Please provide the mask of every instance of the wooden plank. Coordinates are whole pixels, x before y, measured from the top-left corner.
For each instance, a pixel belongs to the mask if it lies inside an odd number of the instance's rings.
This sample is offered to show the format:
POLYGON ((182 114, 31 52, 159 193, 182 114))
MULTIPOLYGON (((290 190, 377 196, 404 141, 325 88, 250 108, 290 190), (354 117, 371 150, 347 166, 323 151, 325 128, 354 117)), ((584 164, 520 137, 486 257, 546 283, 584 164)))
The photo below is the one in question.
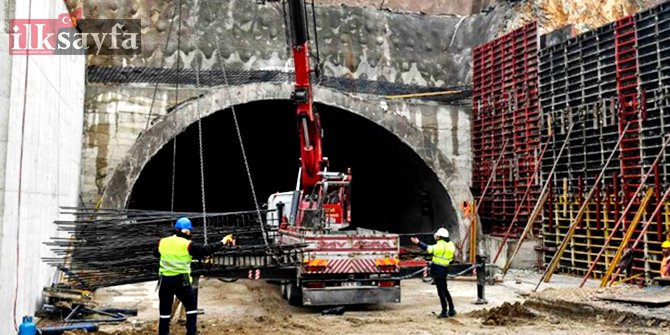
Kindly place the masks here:
POLYGON ((655 284, 659 286, 670 286, 670 278, 666 278, 656 277, 657 278, 653 278, 654 285, 655 284))
MULTIPOLYGON (((569 227, 565 237, 562 241, 553 257, 533 291, 537 291, 540 285, 543 281, 548 283, 550 281, 551 277, 558 266, 561 257, 573 237, 577 227, 581 222, 583 216, 594 193, 596 188, 592 187, 580 208, 576 216, 569 227)), ((618 151, 624 136, 628 130, 631 123, 627 123, 615 146, 599 174, 593 184, 595 185, 599 183, 602 178, 614 155, 618 151)))
POLYGON ((615 271, 618 264, 624 251, 628 245, 631 238, 644 213, 646 213, 646 208, 652 195, 654 195, 654 191, 653 187, 648 188, 644 197, 635 215, 633 220, 630 224, 621 243, 618 248, 613 260, 608 268, 604 276, 602 277, 600 287, 605 287, 609 280, 613 272, 615 271))
POLYGON ((624 294, 613 294, 600 296, 599 299, 603 300, 640 305, 651 307, 662 307, 670 305, 670 287, 665 287, 661 288, 657 287, 649 287, 649 288, 637 290, 632 292, 628 292, 624 294))

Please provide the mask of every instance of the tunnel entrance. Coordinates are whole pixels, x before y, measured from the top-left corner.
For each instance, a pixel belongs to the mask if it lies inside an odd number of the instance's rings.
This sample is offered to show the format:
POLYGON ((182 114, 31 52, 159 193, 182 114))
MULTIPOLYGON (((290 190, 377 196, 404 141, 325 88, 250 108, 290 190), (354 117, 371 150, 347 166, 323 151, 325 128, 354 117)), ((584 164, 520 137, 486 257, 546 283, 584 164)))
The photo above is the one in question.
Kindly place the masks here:
MULTIPOLYGON (((323 104, 314 104, 320 114, 324 131, 324 155, 330 159, 330 171, 344 171, 350 166, 352 170, 352 226, 401 233, 433 232, 437 227, 456 224, 457 220, 449 196, 435 174, 413 150, 385 128, 357 114, 323 104)), ((235 106, 259 203, 265 203, 271 193, 295 189, 299 164, 299 148, 293 102, 283 100, 253 102, 235 106)), ((169 142, 146 164, 133 188, 128 207, 136 209, 170 210, 173 202, 175 211, 201 212, 200 170, 197 122, 176 137, 176 151, 173 152, 174 140, 169 142), (174 195, 172 200, 173 153, 175 158, 174 195)), ((227 212, 253 209, 254 205, 231 113, 227 108, 202 119, 207 212, 227 212)))

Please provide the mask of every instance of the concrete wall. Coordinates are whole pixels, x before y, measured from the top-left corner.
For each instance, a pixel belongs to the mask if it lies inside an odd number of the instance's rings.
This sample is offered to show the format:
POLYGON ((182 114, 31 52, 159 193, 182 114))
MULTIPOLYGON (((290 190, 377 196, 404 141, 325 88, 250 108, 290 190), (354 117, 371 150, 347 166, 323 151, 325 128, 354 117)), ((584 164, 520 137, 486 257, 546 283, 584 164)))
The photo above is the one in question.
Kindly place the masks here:
MULTIPOLYGON (((13 309, 16 300, 16 317, 26 314, 33 314, 40 300, 42 287, 51 284, 53 270, 41 261, 41 257, 49 256, 49 250, 43 243, 56 234, 53 221, 59 218, 59 206, 74 206, 78 201, 82 130, 85 58, 81 56, 8 56, 8 18, 29 18, 29 1, 0 0, 0 227, 1 232, 0 249, 0 334, 14 334, 13 309)), ((31 17, 37 19, 56 19, 59 14, 67 11, 62 1, 32 1, 31 17)))
POLYGON ((391 110, 407 119, 413 125, 419 129, 438 150, 456 169, 456 173, 468 187, 471 186, 472 166, 472 154, 470 132, 471 110, 469 106, 444 105, 436 102, 415 100, 385 100, 391 110))
MULTIPOLYGON (((88 83, 86 90, 86 95, 84 107, 84 134, 82 148, 81 198, 84 205, 95 206, 104 192, 111 173, 130 148, 147 125, 148 117, 153 122, 155 118, 164 115, 171 102, 175 99, 174 88, 159 88, 156 94, 152 116, 149 116, 154 90, 153 85, 138 84, 118 86, 114 86, 88 83)), ((179 97, 193 97, 200 91, 186 89, 182 87, 179 91, 179 97)))
MULTIPOLYGON (((89 83, 86 90, 83 148, 81 197, 84 204, 92 207, 98 202, 106 187, 111 173, 145 129, 154 91, 153 85, 134 84, 121 87, 89 83)), ((470 112, 466 106, 455 106, 443 105, 430 101, 408 100, 386 100, 376 96, 367 96, 374 100, 376 104, 382 104, 395 115, 406 120, 425 136, 426 144, 438 150, 425 156, 436 162, 437 156, 442 155, 456 171, 454 175, 466 188, 470 186, 471 181, 470 112)), ((163 116, 175 98, 174 87, 163 87, 158 89, 150 125, 163 116)), ((181 87, 179 93, 179 97, 191 97, 200 94, 219 91, 221 88, 197 89, 181 87)), ((316 96, 317 100, 327 103, 329 98, 316 96)), ((290 88, 286 88, 286 94, 290 94, 290 88)), ((439 175, 444 171, 435 171, 439 175)), ((395 134, 400 137, 405 134, 395 134)))
MULTIPOLYGON (((84 204, 93 206, 106 194, 103 206, 108 207, 124 206, 139 172, 147 161, 167 141, 197 119, 194 109, 195 102, 191 101, 180 106, 173 112, 165 114, 166 109, 174 98, 175 93, 173 87, 163 87, 158 90, 153 119, 158 118, 144 133, 154 87, 134 84, 122 87, 88 84, 85 107, 84 142, 81 197, 84 204), (190 113, 190 118, 180 117, 190 113)), ((358 114, 380 125, 409 145, 436 174, 451 198, 453 208, 459 217, 459 225, 463 224, 462 212, 456 210, 459 202, 472 200, 469 189, 471 170, 471 151, 468 133, 470 128, 469 111, 465 108, 441 105, 435 102, 412 100, 385 100, 378 96, 344 93, 327 88, 317 87, 314 101, 358 114)), ((292 86, 284 84, 266 83, 231 87, 236 104, 273 99, 289 99, 292 86)), ((199 89, 199 93, 207 93, 200 104, 203 117, 228 106, 226 90, 221 88, 199 89)), ((180 88, 180 96, 187 97, 196 95, 197 90, 180 88)))
MULTIPOLYGON (((508 239, 503 246, 495 263, 493 262, 498 250, 503 242, 503 238, 495 236, 483 235, 483 238, 480 243, 482 254, 488 257, 488 262, 492 263, 501 268, 503 268, 508 260, 512 255, 516 246, 518 239, 508 239)), ((539 257, 535 247, 539 244, 537 239, 533 238, 528 238, 523 241, 517 253, 512 260, 510 267, 516 269, 533 269, 537 267, 539 257)))

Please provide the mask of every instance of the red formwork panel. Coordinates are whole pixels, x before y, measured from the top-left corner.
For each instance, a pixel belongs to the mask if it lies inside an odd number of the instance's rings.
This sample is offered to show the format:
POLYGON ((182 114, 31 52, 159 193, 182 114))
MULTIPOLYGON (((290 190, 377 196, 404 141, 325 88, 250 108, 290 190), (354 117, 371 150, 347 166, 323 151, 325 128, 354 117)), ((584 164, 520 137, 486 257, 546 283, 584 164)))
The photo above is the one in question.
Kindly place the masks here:
MULTIPOLYGON (((619 107, 619 134, 622 138, 619 151, 620 157, 620 170, 622 182, 622 192, 624 203, 628 203, 633 198, 640 183, 642 172, 641 161, 642 157, 640 144, 641 140, 640 134, 641 128, 640 115, 641 109, 645 108, 644 104, 639 104, 642 100, 639 96, 639 78, 637 47, 637 32, 634 17, 629 16, 615 21, 615 51, 617 91, 619 107)), ((626 226, 638 210, 639 197, 627 216, 622 223, 626 226)))
POLYGON ((485 230, 489 230, 493 234, 499 234, 508 229, 518 209, 519 214, 514 224, 520 226, 519 231, 525 225, 537 199, 539 191, 539 180, 533 180, 529 196, 521 203, 526 189, 535 171, 540 144, 540 122, 538 88, 538 66, 539 38, 536 21, 477 47, 473 51, 473 108, 472 123, 473 167, 473 189, 475 197, 480 198, 487 183, 491 179, 489 188, 483 196, 479 212, 485 230), (494 164, 502 152, 502 157, 497 168, 494 164))

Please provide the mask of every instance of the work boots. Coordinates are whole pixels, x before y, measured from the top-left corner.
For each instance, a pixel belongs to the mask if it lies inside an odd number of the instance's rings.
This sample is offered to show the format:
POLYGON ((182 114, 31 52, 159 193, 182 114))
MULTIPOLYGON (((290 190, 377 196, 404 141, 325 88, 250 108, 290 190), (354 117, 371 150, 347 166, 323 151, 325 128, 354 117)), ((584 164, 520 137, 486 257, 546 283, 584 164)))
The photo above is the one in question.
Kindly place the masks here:
POLYGON ((438 318, 446 318, 455 316, 458 313, 453 309, 448 311, 442 311, 438 316, 438 318))

